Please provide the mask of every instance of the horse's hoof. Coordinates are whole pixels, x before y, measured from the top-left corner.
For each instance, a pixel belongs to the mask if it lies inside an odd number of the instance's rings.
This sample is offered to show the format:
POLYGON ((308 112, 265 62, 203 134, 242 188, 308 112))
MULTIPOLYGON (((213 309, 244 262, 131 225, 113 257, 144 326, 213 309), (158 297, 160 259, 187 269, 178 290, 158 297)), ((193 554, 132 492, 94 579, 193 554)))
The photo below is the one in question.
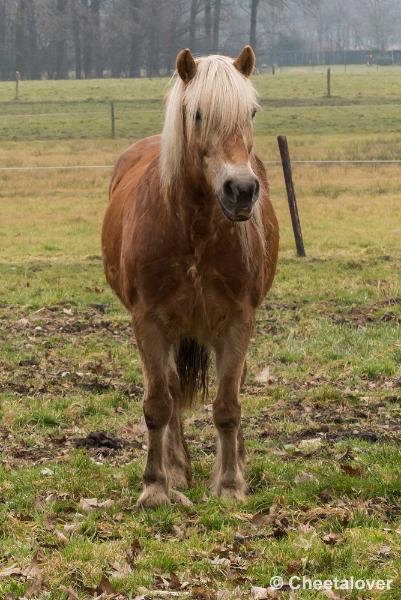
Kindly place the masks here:
POLYGON ((184 469, 176 466, 172 466, 169 471, 169 480, 171 487, 180 489, 185 490, 189 488, 191 483, 184 469))
POLYGON ((193 502, 182 493, 176 490, 171 490, 171 494, 173 502, 180 504, 187 507, 193 507, 193 502))
POLYGON ((242 476, 237 478, 236 482, 232 482, 228 485, 224 485, 222 481, 218 479, 213 481, 211 486, 211 490, 214 495, 222 499, 230 500, 234 500, 239 502, 243 502, 245 500, 247 487, 244 479, 242 476))
POLYGON ((150 509, 165 505, 171 504, 171 502, 164 487, 160 485, 151 484, 153 485, 146 486, 139 497, 136 504, 137 508, 146 508, 150 509))
POLYGON ((217 494, 221 499, 226 500, 234 500, 241 503, 244 502, 246 497, 245 490, 240 488, 222 487, 217 494))

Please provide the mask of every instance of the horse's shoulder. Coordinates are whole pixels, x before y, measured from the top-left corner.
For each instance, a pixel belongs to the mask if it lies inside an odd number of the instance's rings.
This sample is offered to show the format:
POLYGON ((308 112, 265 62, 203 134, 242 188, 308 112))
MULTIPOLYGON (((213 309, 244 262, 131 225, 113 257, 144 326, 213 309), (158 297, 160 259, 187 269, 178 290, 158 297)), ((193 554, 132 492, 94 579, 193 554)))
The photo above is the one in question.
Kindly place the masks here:
POLYGON ((264 163, 258 156, 253 155, 251 159, 251 165, 261 184, 261 194, 260 198, 261 206, 261 216, 265 238, 265 253, 267 260, 265 260, 265 278, 263 296, 266 294, 272 283, 275 274, 278 250, 279 242, 279 227, 275 211, 270 198, 268 178, 264 163))
POLYGON ((110 195, 124 176, 129 170, 140 162, 144 162, 151 163, 160 152, 161 135, 157 135, 142 139, 129 146, 120 156, 114 168, 110 185, 110 195))

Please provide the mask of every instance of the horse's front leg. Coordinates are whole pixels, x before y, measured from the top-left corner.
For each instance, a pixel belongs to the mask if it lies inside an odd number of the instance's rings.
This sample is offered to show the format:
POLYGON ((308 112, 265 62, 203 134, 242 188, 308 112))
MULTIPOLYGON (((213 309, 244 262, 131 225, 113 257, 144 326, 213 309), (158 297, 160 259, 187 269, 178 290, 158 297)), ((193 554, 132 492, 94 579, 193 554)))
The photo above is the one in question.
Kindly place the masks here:
POLYGON ((169 494, 169 482, 167 464, 166 431, 173 412, 173 400, 170 393, 167 376, 169 348, 168 342, 156 325, 152 323, 135 323, 135 332, 143 364, 145 391, 143 407, 144 415, 148 431, 148 450, 146 464, 143 479, 143 490, 136 505, 150 508, 170 503, 169 494))
POLYGON ((249 322, 232 327, 226 336, 215 345, 216 353, 217 381, 218 386, 216 398, 213 405, 213 416, 218 435, 218 449, 212 484, 212 490, 217 496, 234 498, 240 500, 244 499, 246 486, 243 474, 245 458, 245 453, 240 423, 241 415, 241 407, 239 397, 239 392, 246 354, 252 326, 249 322))

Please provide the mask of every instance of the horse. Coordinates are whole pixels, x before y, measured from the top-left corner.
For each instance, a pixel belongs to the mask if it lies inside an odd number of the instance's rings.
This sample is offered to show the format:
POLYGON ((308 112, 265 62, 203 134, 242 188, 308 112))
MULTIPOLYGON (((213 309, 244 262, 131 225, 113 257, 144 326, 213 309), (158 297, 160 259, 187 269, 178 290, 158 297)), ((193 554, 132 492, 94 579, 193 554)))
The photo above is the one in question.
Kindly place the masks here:
POLYGON ((245 453, 241 424, 240 385, 246 370, 246 355, 255 320, 255 312, 272 284, 276 268, 279 237, 278 224, 269 196, 268 180, 264 166, 253 150, 253 119, 258 108, 257 95, 250 79, 255 67, 255 54, 248 44, 235 60, 219 55, 194 58, 188 48, 177 54, 175 73, 167 100, 162 134, 137 141, 121 155, 115 166, 110 185, 109 198, 102 229, 102 253, 106 279, 132 317, 133 327, 144 375, 143 411, 148 433, 148 449, 142 489, 136 505, 148 508, 188 499, 178 490, 189 488, 192 478, 190 458, 183 431, 183 412, 195 398, 207 394, 209 355, 215 354, 217 391, 213 404, 213 420, 218 433, 216 460, 210 490, 219 497, 243 500, 246 492, 244 473, 245 453))

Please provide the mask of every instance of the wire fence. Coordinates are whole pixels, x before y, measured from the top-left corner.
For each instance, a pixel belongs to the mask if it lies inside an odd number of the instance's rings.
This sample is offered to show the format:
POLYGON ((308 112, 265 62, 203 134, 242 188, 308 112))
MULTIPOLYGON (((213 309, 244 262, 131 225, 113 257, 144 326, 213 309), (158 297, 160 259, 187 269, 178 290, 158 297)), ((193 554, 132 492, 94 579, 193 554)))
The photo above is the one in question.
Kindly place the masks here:
MULTIPOLYGON (((0 103, 3 110, 0 114, 0 141, 47 140, 52 139, 65 140, 82 139, 127 137, 133 139, 159 133, 163 120, 163 106, 160 98, 136 99, 131 100, 73 100, 65 102, 57 100, 42 102, 0 103), (29 107, 29 112, 23 112, 29 107)), ((401 164, 401 159, 396 158, 380 159, 371 158, 365 159, 345 159, 329 158, 323 159, 302 158, 292 160, 292 165, 314 165, 318 166, 343 165, 371 165, 376 166, 401 164)), ((24 172, 66 170, 95 170, 110 169, 114 166, 110 164, 70 164, 68 165, 34 165, 14 166, 0 165, 0 172, 24 172)), ((279 165, 281 160, 266 160, 265 165, 279 165)), ((266 127, 263 121, 262 129, 256 123, 256 133, 263 133, 266 127)))
MULTIPOLYGON (((53 165, 13 166, 0 166, 0 172, 42 171, 63 170, 86 170, 97 169, 102 170, 111 169, 115 166, 113 164, 93 165, 79 165, 53 165)), ((367 165, 396 165, 401 164, 401 160, 373 160, 293 160, 290 162, 294 165, 300 164, 303 165, 307 164, 312 165, 367 165)), ((281 160, 266 160, 268 161, 263 161, 265 165, 281 165, 281 160)))
POLYGON ((161 99, 156 99, 108 101, 54 101, 10 103, 0 103, 0 141, 13 141, 86 138, 128 137, 139 130, 145 135, 153 134, 161 127, 163 115, 163 107, 161 99))
MULTIPOLYGON (((164 111, 162 99, 158 97, 127 100, 59 100, 0 102, 0 141, 34 141, 121 138, 133 139, 158 133, 162 127, 164 111)), ((321 83, 323 87, 312 96, 273 98, 262 97, 258 100, 264 109, 258 116, 255 126, 255 133, 259 135, 281 132, 276 130, 286 128, 289 135, 305 129, 305 123, 309 121, 313 110, 314 131, 326 132, 331 128, 345 133, 350 129, 355 131, 355 122, 359 128, 372 132, 372 122, 377 129, 377 108, 382 105, 387 107, 383 118, 386 128, 390 123, 396 132, 400 126, 399 99, 393 95, 386 97, 335 96, 330 68, 321 83)))

